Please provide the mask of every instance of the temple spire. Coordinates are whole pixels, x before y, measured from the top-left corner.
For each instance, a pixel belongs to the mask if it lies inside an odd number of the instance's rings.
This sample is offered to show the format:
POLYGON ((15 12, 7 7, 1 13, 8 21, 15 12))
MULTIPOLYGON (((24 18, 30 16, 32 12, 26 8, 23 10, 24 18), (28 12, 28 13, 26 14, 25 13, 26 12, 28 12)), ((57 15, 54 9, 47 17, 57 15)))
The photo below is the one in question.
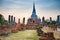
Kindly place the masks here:
POLYGON ((33 12, 31 13, 34 13, 36 15, 35 3, 33 3, 33 12))
POLYGON ((33 9, 32 13, 31 18, 37 18, 35 6, 35 3, 33 3, 33 9))

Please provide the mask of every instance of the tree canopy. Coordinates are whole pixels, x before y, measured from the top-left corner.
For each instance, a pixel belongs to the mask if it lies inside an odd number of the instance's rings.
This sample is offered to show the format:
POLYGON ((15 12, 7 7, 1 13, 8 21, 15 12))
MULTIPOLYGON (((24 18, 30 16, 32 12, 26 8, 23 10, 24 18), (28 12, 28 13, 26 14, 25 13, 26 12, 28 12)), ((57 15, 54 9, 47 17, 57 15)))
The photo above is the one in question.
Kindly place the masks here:
POLYGON ((2 15, 0 13, 0 23, 3 23, 4 19, 2 15))

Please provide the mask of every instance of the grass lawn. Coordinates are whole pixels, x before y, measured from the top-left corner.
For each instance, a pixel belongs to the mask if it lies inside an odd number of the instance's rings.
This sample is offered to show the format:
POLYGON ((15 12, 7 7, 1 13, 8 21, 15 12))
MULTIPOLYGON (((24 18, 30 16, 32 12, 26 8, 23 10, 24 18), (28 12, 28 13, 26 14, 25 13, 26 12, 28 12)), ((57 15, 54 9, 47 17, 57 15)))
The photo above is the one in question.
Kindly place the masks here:
POLYGON ((3 37, 2 40, 38 40, 38 38, 36 30, 23 30, 25 31, 21 31, 17 33, 12 33, 8 36, 7 37, 3 37))

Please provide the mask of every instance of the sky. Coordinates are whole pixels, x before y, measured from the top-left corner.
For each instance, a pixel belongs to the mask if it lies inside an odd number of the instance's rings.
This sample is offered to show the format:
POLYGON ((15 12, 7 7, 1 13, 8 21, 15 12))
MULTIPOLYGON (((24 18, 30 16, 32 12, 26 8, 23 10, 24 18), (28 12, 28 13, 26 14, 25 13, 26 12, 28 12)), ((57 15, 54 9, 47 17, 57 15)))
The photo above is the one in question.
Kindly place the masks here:
POLYGON ((25 17, 27 23, 27 19, 31 17, 33 6, 33 2, 35 2, 36 9, 36 13, 38 17, 38 18, 42 18, 43 16, 47 19, 49 19, 49 17, 52 17, 53 20, 56 20, 58 14, 59 16, 60 14, 60 0, 0 0, 0 14, 2 14, 7 21, 8 19, 8 15, 14 15, 12 16, 16 17, 16 23, 19 18, 20 18, 22 24, 23 17, 25 17))

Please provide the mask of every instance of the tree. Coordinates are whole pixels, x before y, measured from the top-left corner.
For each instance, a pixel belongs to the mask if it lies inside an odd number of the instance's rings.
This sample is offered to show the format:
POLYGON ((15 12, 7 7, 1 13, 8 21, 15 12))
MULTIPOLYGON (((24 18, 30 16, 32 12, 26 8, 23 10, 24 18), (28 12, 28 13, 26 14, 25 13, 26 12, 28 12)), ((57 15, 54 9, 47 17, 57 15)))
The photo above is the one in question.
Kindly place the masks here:
POLYGON ((3 24, 8 24, 7 20, 4 19, 3 15, 0 14, 0 23, 3 24))
POLYGON ((7 25, 8 23, 8 21, 6 20, 4 20, 3 24, 7 25))
POLYGON ((3 23, 4 19, 2 15, 0 13, 0 23, 3 23))
POLYGON ((52 21, 51 25, 52 24, 56 24, 56 21, 52 21))
POLYGON ((46 22, 48 24, 52 24, 50 22, 46 22))

